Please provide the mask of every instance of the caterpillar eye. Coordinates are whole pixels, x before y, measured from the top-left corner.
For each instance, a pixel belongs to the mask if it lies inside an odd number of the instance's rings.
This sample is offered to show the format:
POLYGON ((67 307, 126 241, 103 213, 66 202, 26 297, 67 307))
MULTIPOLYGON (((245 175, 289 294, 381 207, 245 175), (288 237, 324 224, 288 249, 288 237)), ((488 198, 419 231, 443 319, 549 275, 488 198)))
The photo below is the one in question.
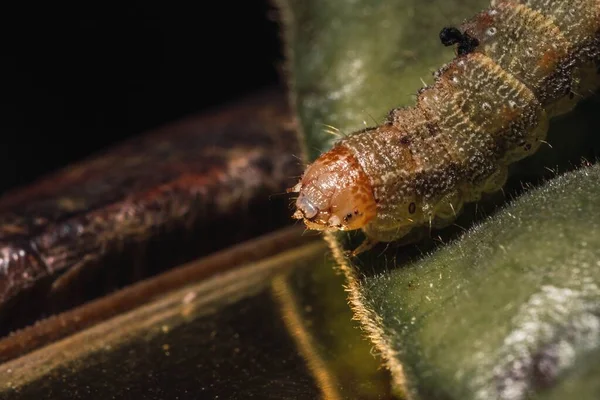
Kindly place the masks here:
POLYGON ((296 205, 297 209, 302 213, 303 217, 309 220, 313 218, 318 214, 319 210, 307 197, 301 194, 297 200, 296 205))

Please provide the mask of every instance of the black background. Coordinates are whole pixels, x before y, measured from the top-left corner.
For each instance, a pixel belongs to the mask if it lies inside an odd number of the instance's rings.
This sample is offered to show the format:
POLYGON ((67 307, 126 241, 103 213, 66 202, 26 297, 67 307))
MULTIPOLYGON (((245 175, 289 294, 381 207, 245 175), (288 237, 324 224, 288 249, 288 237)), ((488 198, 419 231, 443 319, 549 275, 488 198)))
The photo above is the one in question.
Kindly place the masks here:
POLYGON ((0 166, 0 191, 30 182, 37 177, 103 149, 119 141, 188 115, 224 104, 231 100, 277 82, 282 58, 274 6, 266 0, 246 0, 231 2, 162 2, 156 1, 94 2, 20 2, 4 12, 3 64, 2 85, 3 109, 0 166))

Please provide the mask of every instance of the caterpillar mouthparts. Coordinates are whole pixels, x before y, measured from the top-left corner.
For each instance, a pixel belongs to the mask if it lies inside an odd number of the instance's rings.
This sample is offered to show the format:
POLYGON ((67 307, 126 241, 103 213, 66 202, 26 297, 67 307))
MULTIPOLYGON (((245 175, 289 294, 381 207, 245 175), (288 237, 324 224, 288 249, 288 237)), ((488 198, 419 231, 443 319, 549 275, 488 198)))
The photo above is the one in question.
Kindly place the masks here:
POLYGON ((550 117, 570 111, 578 101, 600 88, 600 0, 492 0, 492 7, 481 12, 458 28, 445 28, 439 36, 444 45, 457 45, 457 57, 437 71, 434 84, 419 90, 416 106, 393 109, 384 124, 357 132, 343 139, 309 166, 298 184, 287 191, 298 193, 294 218, 303 220, 309 229, 333 231, 362 229, 367 239, 352 254, 358 254, 378 242, 391 242, 406 236, 414 227, 427 226, 443 227, 455 220, 464 203, 477 201, 482 193, 500 190, 507 178, 509 164, 533 154, 545 138, 550 117))

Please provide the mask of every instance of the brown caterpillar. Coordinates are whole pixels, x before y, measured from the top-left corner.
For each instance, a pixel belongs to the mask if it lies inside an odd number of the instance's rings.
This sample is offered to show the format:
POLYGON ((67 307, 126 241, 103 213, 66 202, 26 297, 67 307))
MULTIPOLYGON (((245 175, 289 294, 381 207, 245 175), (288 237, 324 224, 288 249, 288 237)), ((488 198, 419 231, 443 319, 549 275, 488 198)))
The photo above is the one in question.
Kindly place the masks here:
POLYGON ((545 137, 550 117, 567 112, 582 98, 600 88, 600 0, 494 0, 489 8, 463 24, 460 28, 445 28, 439 36, 445 45, 457 44, 457 57, 435 73, 435 83, 418 91, 417 106, 392 110, 382 125, 357 132, 342 140, 308 167, 299 183, 288 191, 299 193, 294 218, 303 219, 308 228, 320 230, 363 230, 367 238, 353 253, 357 254, 380 242, 392 242, 404 236, 415 227, 427 225, 441 227, 453 221, 464 203, 478 200, 482 193, 499 190, 506 181, 508 164, 534 153, 545 137))

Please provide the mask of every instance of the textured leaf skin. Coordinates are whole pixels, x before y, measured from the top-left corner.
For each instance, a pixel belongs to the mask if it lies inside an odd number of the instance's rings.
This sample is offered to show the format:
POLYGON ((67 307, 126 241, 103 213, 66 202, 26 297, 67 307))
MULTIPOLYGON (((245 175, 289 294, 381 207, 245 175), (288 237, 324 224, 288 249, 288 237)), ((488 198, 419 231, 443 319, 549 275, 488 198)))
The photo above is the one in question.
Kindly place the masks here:
POLYGON ((599 359, 592 356, 600 351, 600 191, 600 166, 596 165, 557 178, 540 188, 526 194, 455 242, 400 268, 365 278, 362 288, 365 306, 380 316, 388 345, 399 351, 399 358, 420 393, 460 399, 525 398, 528 391, 539 392, 558 383, 556 391, 569 393, 569 398, 597 398, 599 388, 584 379, 593 370, 598 371, 599 359))

